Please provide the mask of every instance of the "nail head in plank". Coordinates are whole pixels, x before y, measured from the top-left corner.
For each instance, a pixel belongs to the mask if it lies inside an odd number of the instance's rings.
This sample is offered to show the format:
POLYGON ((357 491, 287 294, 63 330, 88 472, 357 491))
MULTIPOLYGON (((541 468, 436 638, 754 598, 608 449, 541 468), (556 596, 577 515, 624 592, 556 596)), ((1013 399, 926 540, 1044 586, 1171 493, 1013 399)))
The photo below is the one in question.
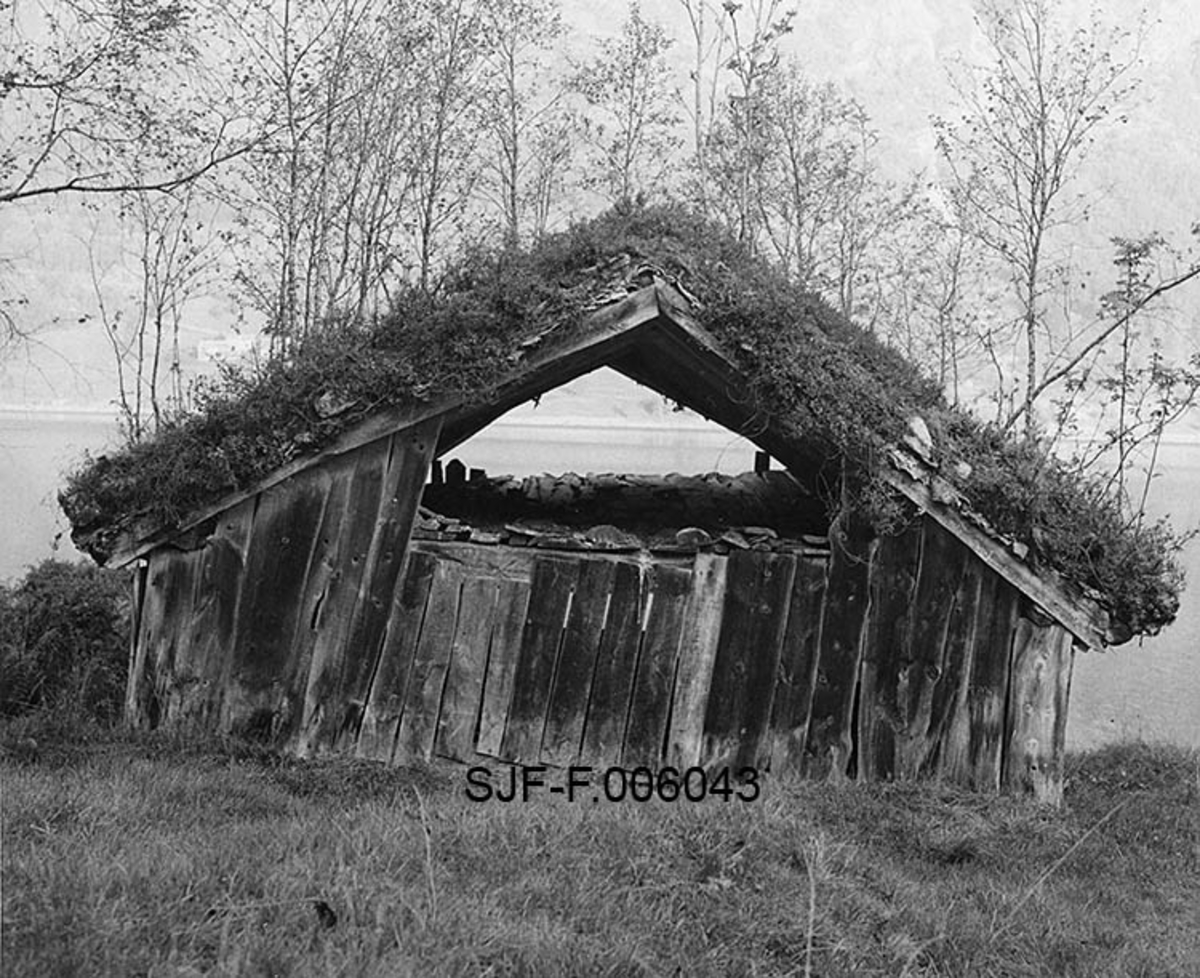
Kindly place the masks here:
POLYGON ((622 753, 622 763, 627 767, 642 765, 657 766, 662 764, 671 704, 676 663, 679 650, 684 611, 691 587, 691 569, 656 562, 648 568, 646 582, 645 622, 622 753))
POLYGON ((566 766, 575 762, 579 757, 597 651, 603 631, 618 564, 608 560, 587 559, 582 561, 575 593, 568 616, 560 655, 552 689, 543 740, 542 759, 548 763, 566 766))

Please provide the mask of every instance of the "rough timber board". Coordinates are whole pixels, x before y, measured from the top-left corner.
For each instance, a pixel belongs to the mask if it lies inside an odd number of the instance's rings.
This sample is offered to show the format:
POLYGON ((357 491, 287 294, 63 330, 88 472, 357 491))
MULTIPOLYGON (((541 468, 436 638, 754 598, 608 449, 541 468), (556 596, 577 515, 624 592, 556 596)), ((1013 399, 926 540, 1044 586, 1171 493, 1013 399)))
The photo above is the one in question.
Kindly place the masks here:
POLYGON ((502 758, 528 764, 537 763, 539 759, 551 685, 561 645, 563 631, 578 576, 580 562, 576 559, 545 558, 535 560, 529 601, 501 752, 502 758))
POLYGON ((1006 581, 994 574, 985 574, 980 591, 968 700, 968 779, 971 786, 979 790, 996 791, 1000 786, 1002 755, 1005 737, 1005 715, 1010 669, 1013 632, 1020 595, 1006 581))
POLYGON ((173 726, 183 714, 199 677, 196 673, 193 650, 194 631, 191 626, 203 568, 203 553, 195 551, 170 553, 169 592, 164 598, 155 666, 157 695, 161 721, 173 726))
POLYGON ((642 636, 622 750, 622 764, 628 768, 643 765, 656 768, 662 765, 684 612, 691 583, 691 569, 656 563, 647 568, 642 636))
POLYGON ((420 634, 415 651, 397 736, 394 759, 398 762, 416 759, 430 760, 437 726, 443 690, 450 660, 457 621, 464 573, 460 566, 448 561, 438 561, 434 573, 420 634))
POLYGON ((388 626, 383 640, 378 667, 356 749, 358 756, 391 762, 397 734, 403 711, 417 643, 420 635, 437 560, 433 554, 418 551, 411 554, 390 606, 388 626))
POLYGON ((953 671, 947 662, 948 640, 966 559, 975 559, 960 542, 933 520, 925 519, 922 523, 922 562, 914 603, 911 645, 912 661, 899 677, 896 696, 897 707, 904 722, 897 736, 894 772, 897 779, 915 779, 925 771, 937 744, 937 731, 934 716, 934 703, 944 684, 950 680, 953 671))
POLYGON ((219 719, 227 668, 232 656, 246 545, 254 512, 254 501, 249 499, 224 515, 202 549, 188 628, 190 632, 188 659, 186 666, 188 689, 182 698, 178 715, 172 718, 172 725, 180 723, 211 729, 219 719))
POLYGON ((467 542, 442 542, 411 540, 410 547, 411 551, 431 554, 440 559, 449 560, 470 568, 475 572, 501 580, 524 581, 527 585, 532 579, 533 564, 536 550, 506 546, 484 546, 467 542))
POLYGON ((228 732, 275 744, 293 725, 296 705, 288 699, 288 683, 280 679, 288 674, 303 604, 303 589, 328 490, 328 476, 316 471, 293 482, 276 487, 259 498, 250 535, 241 587, 241 609, 231 655, 231 674, 225 686, 222 727, 228 732))
POLYGON ((860 781, 890 780, 894 776, 898 740, 908 723, 901 692, 914 665, 914 617, 924 611, 915 602, 918 575, 921 571, 922 535, 920 521, 915 521, 899 533, 883 535, 878 541, 870 566, 870 609, 864 634, 858 716, 857 777, 860 781))
POLYGON ((370 546, 381 493, 385 445, 378 443, 330 469, 334 480, 346 482, 344 501, 336 526, 330 525, 331 536, 328 541, 322 530, 321 561, 328 561, 330 571, 314 577, 322 586, 319 594, 310 589, 310 611, 306 611, 310 627, 315 628, 298 737, 298 751, 303 756, 328 748, 335 742, 345 715, 344 705, 337 698, 343 658, 370 546))
POLYGON ((242 556, 229 539, 214 535, 202 550, 194 552, 192 592, 180 610, 183 617, 179 624, 176 660, 171 676, 164 718, 175 730, 192 727, 210 728, 218 722, 224 694, 224 680, 235 637, 235 619, 242 568, 242 556))
POLYGON ((325 498, 320 522, 316 529, 301 598, 297 606, 298 619, 291 651, 285 668, 278 678, 289 707, 287 722, 281 725, 281 737, 289 747, 295 748, 301 739, 301 727, 314 652, 320 644, 322 615, 328 611, 328 598, 331 589, 342 576, 336 562, 342 527, 345 521, 353 470, 347 460, 339 460, 320 471, 325 498))
POLYGON ((499 578, 496 619, 489 643, 485 682, 481 706, 479 731, 475 747, 477 753, 497 757, 501 754, 504 731, 508 713, 529 600, 531 584, 529 580, 499 578))
POLYGON ((158 631, 152 624, 161 613, 161 589, 151 589, 150 576, 154 555, 152 554, 135 567, 137 586, 135 591, 136 613, 133 623, 134 631, 126 689, 124 710, 126 721, 137 729, 149 729, 157 719, 157 706, 154 702, 153 676, 148 672, 147 663, 151 661, 151 641, 158 631))
POLYGON ((805 755, 804 773, 810 777, 838 779, 846 776, 853 745, 853 713, 857 695, 864 626, 870 608, 869 569, 875 544, 868 536, 865 528, 851 518, 849 528, 837 525, 831 534, 831 553, 828 587, 822 611, 816 677, 805 755))
POLYGON ((380 650, 398 577, 406 561, 408 543, 423 486, 440 429, 440 419, 435 418, 393 435, 387 442, 387 453, 383 471, 381 496, 357 597, 336 697, 346 707, 346 716, 341 724, 335 748, 347 749, 356 744, 370 697, 371 685, 379 663, 380 650))
POLYGON ((135 727, 140 725, 138 714, 138 686, 141 680, 145 656, 145 647, 140 640, 144 617, 143 605, 146 593, 149 561, 142 559, 131 568, 130 634, 127 661, 126 686, 123 703, 124 722, 135 727))
POLYGON ((582 560, 575 594, 567 620, 561 650, 551 692, 543 738, 542 761, 567 766, 579 757, 596 653, 604 627, 617 566, 615 561, 599 558, 582 560))
POLYGON ((684 615, 666 762, 681 771, 699 764, 701 757, 705 715, 710 694, 712 675, 720 634, 726 584, 728 557, 700 552, 696 557, 693 567, 691 588, 684 615))
POLYGON ((606 624, 597 652, 585 727, 581 762, 596 767, 620 764, 626 718, 633 687, 642 622, 644 570, 637 562, 619 562, 617 566, 606 624))
POLYGON ((138 728, 153 728, 169 718, 171 691, 176 685, 176 653, 181 635, 185 633, 193 602, 194 580, 200 555, 163 548, 151 555, 145 572, 139 620, 138 653, 135 657, 133 675, 127 687, 127 709, 138 728))
POLYGON ((1061 804, 1064 785, 1064 769, 1066 750, 1066 733, 1076 645, 1069 633, 1067 639, 1060 648, 1054 694, 1055 699, 1052 749, 1053 765, 1051 786, 1047 790, 1045 801, 1055 804, 1061 804))
POLYGON ((1058 805, 1061 801, 1063 784, 1063 725, 1059 722, 1066 712, 1073 655, 1071 635, 1058 625, 1039 625, 1021 616, 1017 622, 1013 643, 1011 693, 1008 715, 1009 733, 1004 759, 1003 786, 1008 791, 1030 795, 1040 802, 1058 805))
POLYGON ((964 567, 949 618, 944 655, 944 672, 934 696, 930 735, 934 745, 934 754, 930 759, 930 769, 941 779, 966 785, 970 779, 970 716, 968 702, 973 663, 982 579, 992 573, 973 555, 969 555, 964 562, 964 567))
POLYGON ((792 592, 788 601, 787 620, 772 705, 770 728, 772 773, 781 774, 802 769, 818 661, 817 648, 823 603, 827 588, 828 561, 823 558, 804 557, 797 560, 792 592))
POLYGON ((712 677, 712 688, 720 694, 709 698, 704 722, 703 763, 707 766, 764 767, 765 757, 760 756, 760 747, 770 715, 796 562, 795 557, 751 552, 737 552, 730 555, 720 633, 712 677))
POLYGON ((462 585, 458 617, 440 707, 433 752, 440 756, 468 762, 474 753, 474 744, 484 686, 488 649, 497 609, 499 582, 493 578, 473 575, 465 578, 462 585))
POLYGON ((738 768, 748 766, 761 771, 769 766, 772 745, 768 733, 787 624, 787 617, 798 560, 792 555, 764 555, 760 556, 760 584, 757 594, 756 611, 746 632, 754 638, 753 644, 747 643, 751 651, 742 700, 741 742, 735 762, 738 768))

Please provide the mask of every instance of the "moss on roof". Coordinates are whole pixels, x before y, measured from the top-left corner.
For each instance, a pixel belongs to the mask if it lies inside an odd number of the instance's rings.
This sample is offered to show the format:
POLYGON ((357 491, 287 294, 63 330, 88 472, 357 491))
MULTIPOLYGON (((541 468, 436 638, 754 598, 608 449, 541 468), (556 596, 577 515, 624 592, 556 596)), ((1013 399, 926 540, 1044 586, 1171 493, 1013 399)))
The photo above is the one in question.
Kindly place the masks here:
POLYGON ((1011 437, 948 405, 936 386, 892 348, 840 316, 818 297, 802 292, 718 227, 679 207, 617 209, 544 240, 530 250, 473 251, 455 266, 434 296, 411 290, 399 296, 390 314, 374 322, 336 321, 255 369, 226 369, 218 379, 196 386, 193 410, 166 423, 153 439, 86 462, 70 476, 59 498, 78 542, 103 561, 115 540, 137 522, 169 526, 226 494, 248 488, 288 461, 311 454, 379 409, 456 396, 482 402, 513 366, 513 351, 532 330, 578 328, 598 296, 622 281, 631 263, 650 261, 697 299, 697 317, 749 380, 751 395, 776 428, 821 445, 842 462, 855 503, 887 524, 891 496, 879 473, 889 447, 901 440, 914 413, 928 422, 941 461, 967 461, 971 474, 953 481, 995 531, 1027 546, 1031 565, 1047 566, 1097 597, 1128 634, 1152 634, 1175 618, 1183 577, 1174 556, 1180 542, 1166 525, 1133 526, 1101 484, 1075 475, 1037 443, 1011 437))

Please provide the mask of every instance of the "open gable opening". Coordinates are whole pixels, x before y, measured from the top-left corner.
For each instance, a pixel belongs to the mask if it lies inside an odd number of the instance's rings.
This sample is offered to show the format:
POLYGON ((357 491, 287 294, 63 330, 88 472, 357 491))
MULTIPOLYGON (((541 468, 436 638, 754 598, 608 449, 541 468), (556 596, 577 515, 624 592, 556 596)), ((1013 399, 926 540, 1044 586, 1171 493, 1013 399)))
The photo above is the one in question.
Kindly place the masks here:
POLYGON ((664 553, 750 549, 780 552, 826 547, 829 508, 812 489, 745 437, 610 369, 600 368, 523 403, 442 455, 433 466, 414 533, 417 539, 466 541, 571 550, 650 550, 664 553))

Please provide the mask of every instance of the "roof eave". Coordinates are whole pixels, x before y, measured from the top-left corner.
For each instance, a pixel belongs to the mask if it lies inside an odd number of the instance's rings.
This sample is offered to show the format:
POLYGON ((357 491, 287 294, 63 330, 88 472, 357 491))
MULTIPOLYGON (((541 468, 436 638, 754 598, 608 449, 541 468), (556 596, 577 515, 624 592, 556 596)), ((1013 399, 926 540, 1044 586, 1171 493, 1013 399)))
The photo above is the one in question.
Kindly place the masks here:
POLYGON ((658 286, 651 285, 629 294, 625 299, 596 309, 579 330, 556 331, 529 338, 520 347, 510 374, 497 385, 495 398, 486 405, 473 404, 460 395, 384 409, 345 431, 320 451, 297 458, 244 489, 230 493, 192 512, 178 523, 167 527, 159 523, 136 523, 117 538, 104 564, 113 567, 122 567, 159 547, 180 539, 226 510, 316 465, 441 414, 447 416, 446 435, 439 442, 437 454, 441 455, 483 428, 501 414, 520 403, 604 364, 608 358, 635 340, 636 332, 660 318, 658 286))
POLYGON ((1121 642, 1114 633, 1108 613, 1099 603, 1074 592, 1074 588, 1047 569, 1034 570, 999 538, 971 521, 961 509, 945 502, 956 495, 951 487, 928 467, 909 457, 903 467, 885 463, 884 477, 887 482, 956 537, 996 573, 1027 596, 1071 633, 1078 643, 1090 650, 1100 650, 1121 642))

